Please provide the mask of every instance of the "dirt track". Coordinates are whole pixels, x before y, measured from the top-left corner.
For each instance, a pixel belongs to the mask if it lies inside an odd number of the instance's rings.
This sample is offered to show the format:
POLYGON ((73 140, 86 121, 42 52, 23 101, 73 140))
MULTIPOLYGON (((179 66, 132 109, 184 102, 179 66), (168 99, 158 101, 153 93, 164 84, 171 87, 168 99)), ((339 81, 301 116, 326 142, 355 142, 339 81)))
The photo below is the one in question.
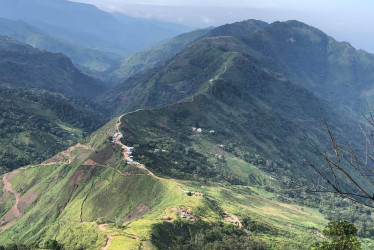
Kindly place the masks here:
POLYGON ((20 198, 20 194, 17 193, 16 190, 12 189, 10 181, 6 178, 9 176, 13 177, 12 178, 19 173, 19 169, 3 176, 2 180, 4 184, 3 189, 3 193, 7 193, 5 192, 11 193, 14 195, 16 200, 15 203, 9 211, 1 218, 0 217, 2 224, 1 222, 0 232, 4 231, 14 225, 16 221, 15 219, 21 216, 21 213, 19 207, 20 198))
POLYGON ((106 245, 100 249, 103 250, 107 250, 110 244, 112 238, 115 238, 112 236, 108 236, 106 245))
POLYGON ((10 174, 16 174, 20 171, 17 170, 15 171, 7 174, 3 176, 3 180, 4 184, 3 191, 6 192, 10 192, 14 194, 16 201, 11 210, 16 217, 20 217, 21 215, 21 213, 18 207, 19 202, 20 194, 18 194, 13 188, 12 190, 11 184, 7 179, 6 177, 10 174))
MULTIPOLYGON (((107 241, 105 246, 100 249, 103 250, 107 250, 110 244, 111 240, 114 237, 110 235, 107 236, 107 241)), ((108 232, 109 230, 107 228, 108 225, 106 224, 100 224, 98 227, 99 230, 101 231, 108 232)))

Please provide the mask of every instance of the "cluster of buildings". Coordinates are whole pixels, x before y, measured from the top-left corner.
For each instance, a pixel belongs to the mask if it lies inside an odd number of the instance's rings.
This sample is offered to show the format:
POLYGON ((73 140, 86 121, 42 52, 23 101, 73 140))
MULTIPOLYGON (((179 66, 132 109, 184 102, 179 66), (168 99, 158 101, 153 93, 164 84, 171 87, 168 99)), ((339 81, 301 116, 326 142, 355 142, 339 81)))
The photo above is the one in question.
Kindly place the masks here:
POLYGON ((125 151, 126 149, 125 155, 127 155, 126 160, 127 160, 127 164, 134 164, 140 167, 144 167, 144 165, 140 163, 133 160, 133 156, 132 156, 134 147, 128 147, 124 146, 122 147, 125 151))
MULTIPOLYGON (((192 130, 197 133, 202 133, 203 132, 202 128, 200 128, 192 127, 192 130)), ((215 134, 215 130, 210 130, 209 133, 213 134, 214 132, 215 134)))
POLYGON ((222 217, 225 221, 237 226, 239 226, 239 222, 237 220, 233 219, 232 219, 226 214, 222 214, 222 217))
POLYGON ((181 208, 178 208, 179 212, 180 212, 180 216, 181 218, 185 218, 191 220, 195 220, 195 217, 187 212, 187 211, 181 208))
POLYGON ((128 164, 139 164, 136 162, 134 162, 132 154, 132 149, 133 151, 134 147, 129 147, 123 146, 123 149, 127 151, 124 153, 128 155, 127 159, 126 159, 128 164))
POLYGON ((116 141, 121 139, 122 137, 123 139, 123 135, 120 133, 116 132, 113 136, 112 138, 112 142, 115 143, 116 141))

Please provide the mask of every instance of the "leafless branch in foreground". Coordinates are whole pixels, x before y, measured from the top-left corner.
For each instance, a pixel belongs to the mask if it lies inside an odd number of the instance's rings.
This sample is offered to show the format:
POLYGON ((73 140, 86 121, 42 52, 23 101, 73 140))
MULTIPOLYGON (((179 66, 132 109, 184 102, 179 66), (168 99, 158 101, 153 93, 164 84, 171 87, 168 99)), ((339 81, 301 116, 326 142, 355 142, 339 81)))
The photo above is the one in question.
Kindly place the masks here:
MULTIPOLYGON (((308 190, 312 192, 334 193, 342 196, 350 200, 361 204, 368 207, 374 208, 374 152, 373 139, 374 131, 370 131, 370 138, 367 132, 359 125, 362 133, 365 138, 366 149, 365 152, 356 152, 351 144, 346 147, 339 145, 325 119, 325 124, 333 151, 329 153, 322 150, 316 145, 306 136, 303 136, 306 140, 315 151, 318 158, 317 162, 306 161, 306 165, 313 169, 319 178, 311 178, 312 189, 308 190)), ((374 129, 374 117, 371 109, 368 116, 364 117, 374 129)))

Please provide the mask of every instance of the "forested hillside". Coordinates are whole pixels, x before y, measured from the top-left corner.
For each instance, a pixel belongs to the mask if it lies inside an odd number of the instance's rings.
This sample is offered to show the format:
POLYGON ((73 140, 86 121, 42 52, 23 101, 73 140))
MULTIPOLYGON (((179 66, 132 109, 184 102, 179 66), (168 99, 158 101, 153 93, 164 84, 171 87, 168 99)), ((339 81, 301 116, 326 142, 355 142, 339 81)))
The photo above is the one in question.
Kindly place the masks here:
POLYGON ((89 99, 105 89, 105 85, 97 79, 90 78, 77 70, 65 55, 43 52, 9 38, 0 36, 0 104, 1 113, 0 126, 1 142, 0 153, 1 157, 0 164, 0 171, 14 169, 33 162, 39 162, 51 156, 75 143, 81 138, 96 129, 104 123, 103 113, 99 107, 89 99))

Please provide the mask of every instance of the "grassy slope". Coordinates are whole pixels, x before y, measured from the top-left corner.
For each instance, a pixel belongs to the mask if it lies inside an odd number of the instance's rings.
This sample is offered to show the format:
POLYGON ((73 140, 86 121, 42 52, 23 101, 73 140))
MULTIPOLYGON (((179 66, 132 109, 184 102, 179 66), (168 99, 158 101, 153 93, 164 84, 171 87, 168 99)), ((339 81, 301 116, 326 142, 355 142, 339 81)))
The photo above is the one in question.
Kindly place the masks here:
MULTIPOLYGON (((282 233, 275 237, 265 232, 258 232, 255 237, 264 238, 270 247, 280 249, 287 246, 298 247, 311 245, 317 239, 311 232, 312 228, 321 229, 326 222, 317 211, 296 205, 281 203, 272 199, 273 195, 257 187, 247 186, 221 186, 156 178, 147 174, 122 176, 112 168, 125 170, 130 168, 125 166, 120 153, 115 150, 111 158, 118 159, 106 167, 89 168, 82 163, 88 158, 98 157, 104 148, 112 147, 107 144, 107 136, 114 133, 115 119, 86 140, 85 144, 94 148, 90 149, 77 148, 71 152, 75 160, 69 164, 62 163, 48 166, 30 166, 22 170, 11 180, 12 188, 21 194, 21 200, 32 193, 37 194, 36 200, 25 208, 14 226, 0 234, 0 241, 4 244, 15 242, 22 242, 29 243, 41 240, 55 239, 70 249, 81 247, 88 249, 98 249, 106 244, 106 235, 114 236, 108 249, 136 249, 140 246, 151 245, 150 238, 152 224, 159 223, 166 219, 165 208, 171 217, 178 218, 177 214, 171 209, 178 207, 189 208, 192 214, 208 222, 223 221, 220 214, 222 208, 229 214, 234 214, 241 218, 245 216, 250 216, 252 220, 267 224, 282 233), (118 227, 124 224, 122 219, 134 209, 141 202, 151 209, 147 214, 129 224, 125 223, 124 228, 118 227), (71 185, 72 176, 81 171, 88 173, 92 173, 75 185, 71 185), (187 196, 181 191, 187 189, 203 193, 205 198, 187 196), (100 231, 96 222, 98 220, 109 223, 106 231, 100 231), (217 201, 221 210, 209 203, 208 199, 217 201), (82 203, 84 209, 81 217, 82 203), (300 241, 294 241, 295 236, 300 241), (138 239, 134 240, 135 235, 138 239)), ((12 198, 5 203, 0 204, 6 209, 10 207, 12 198)), ((106 162, 113 162, 107 157, 102 157, 106 162)), ((232 162, 240 160, 233 156, 232 162)))

